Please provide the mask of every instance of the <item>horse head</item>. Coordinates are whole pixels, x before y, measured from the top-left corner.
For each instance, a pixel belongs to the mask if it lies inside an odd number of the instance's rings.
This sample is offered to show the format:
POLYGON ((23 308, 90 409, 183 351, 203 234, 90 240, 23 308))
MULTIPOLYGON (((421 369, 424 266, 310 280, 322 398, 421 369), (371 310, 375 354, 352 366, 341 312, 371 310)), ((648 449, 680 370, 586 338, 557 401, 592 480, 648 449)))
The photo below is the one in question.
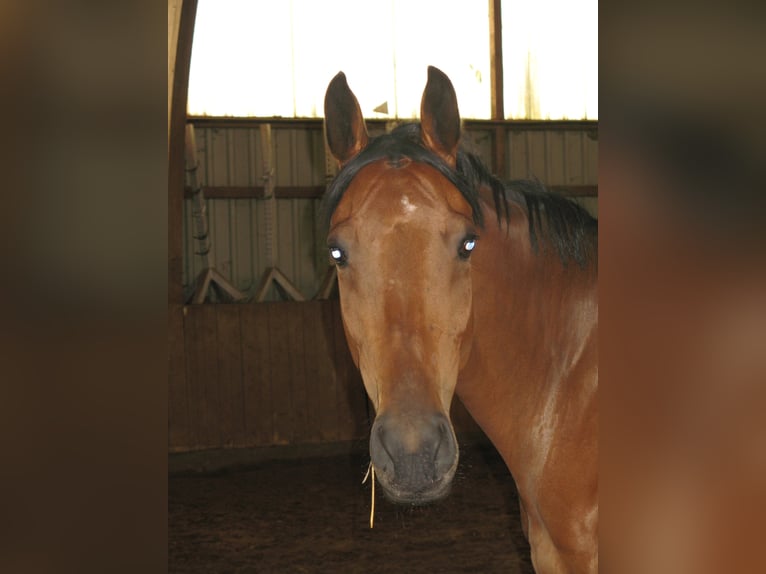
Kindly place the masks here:
POLYGON ((477 205, 471 205, 456 186, 453 177, 460 135, 460 120, 455 91, 448 77, 431 66, 421 104, 421 121, 396 135, 369 138, 358 102, 341 72, 331 81, 324 100, 327 144, 341 168, 337 179, 339 190, 330 200, 328 247, 330 257, 337 267, 343 323, 350 351, 362 375, 365 387, 376 413, 370 440, 371 461, 380 483, 390 500, 422 504, 447 494, 458 463, 458 446, 449 413, 458 373, 470 354, 472 334, 472 307, 471 254, 478 244, 477 205))

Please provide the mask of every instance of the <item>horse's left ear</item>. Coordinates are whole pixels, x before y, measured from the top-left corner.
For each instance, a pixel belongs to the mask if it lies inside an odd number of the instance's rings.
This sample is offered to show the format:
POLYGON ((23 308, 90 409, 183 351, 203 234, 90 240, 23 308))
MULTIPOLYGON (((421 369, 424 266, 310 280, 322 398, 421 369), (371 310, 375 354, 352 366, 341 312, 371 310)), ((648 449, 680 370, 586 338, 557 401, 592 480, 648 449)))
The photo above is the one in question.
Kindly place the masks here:
POLYGON ((327 141, 331 152, 338 161, 341 167, 359 153, 368 143, 368 135, 363 117, 358 101, 349 87, 344 72, 339 72, 331 81, 326 92, 324 105, 325 113, 325 124, 327 141))
POLYGON ((422 137, 426 146, 438 155, 449 165, 454 168, 456 164, 457 149, 460 136, 460 119, 455 90, 449 78, 439 69, 429 65, 428 70, 428 80, 421 101, 421 123, 422 137))

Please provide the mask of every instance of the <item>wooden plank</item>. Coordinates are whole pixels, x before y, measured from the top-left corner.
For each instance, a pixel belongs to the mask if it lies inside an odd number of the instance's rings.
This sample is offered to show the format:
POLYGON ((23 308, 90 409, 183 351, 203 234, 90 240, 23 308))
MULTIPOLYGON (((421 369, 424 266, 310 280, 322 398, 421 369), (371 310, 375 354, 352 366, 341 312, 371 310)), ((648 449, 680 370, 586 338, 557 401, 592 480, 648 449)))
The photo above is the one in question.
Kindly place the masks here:
POLYGON ((187 398, 183 306, 174 304, 169 306, 168 313, 168 336, 169 358, 168 389, 168 446, 171 451, 188 449, 191 445, 188 405, 187 398))
POLYGON ((217 328, 217 345, 218 379, 220 389, 221 405, 221 431, 222 447, 246 446, 243 380, 242 375, 243 370, 242 357, 242 341, 240 319, 240 310, 243 306, 235 304, 221 304, 215 305, 217 328))
POLYGON ((323 442, 321 423, 321 411, 322 405, 321 388, 326 385, 326 380, 327 375, 326 362, 322 356, 323 348, 323 339, 321 329, 321 309, 322 303, 318 301, 307 301, 300 306, 302 313, 302 330, 304 339, 303 354, 305 373, 305 398, 306 402, 305 419, 305 442, 323 442))
POLYGON ((352 387, 354 383, 351 379, 349 360, 346 355, 349 354, 341 319, 339 301, 331 301, 332 305, 333 336, 334 358, 336 373, 336 420, 338 440, 351 440, 354 435, 354 429, 351 396, 353 392, 352 387))
POLYGON ((315 407, 309 403, 307 389, 308 384, 305 360, 305 349, 306 345, 303 320, 303 303, 286 302, 280 306, 284 310, 288 333, 289 347, 289 375, 288 386, 290 390, 290 430, 289 439, 292 444, 299 444, 311 441, 308 423, 308 410, 315 407))
POLYGON ((271 386, 273 433, 271 438, 272 444, 288 444, 293 433, 292 426, 292 409, 290 379, 291 374, 290 333, 284 306, 290 303, 275 302, 273 303, 262 303, 267 308, 270 339, 271 386))
POLYGON ((337 300, 321 301, 321 338, 322 344, 319 350, 323 367, 327 369, 325 381, 319 389, 318 395, 321 433, 323 440, 332 441, 339 440, 340 435, 338 422, 339 418, 338 409, 338 398, 339 377, 338 358, 335 351, 335 315, 338 311, 337 300))
POLYGON ((355 440, 367 435, 369 431, 366 403, 366 394, 360 372, 354 363, 349 350, 342 324, 339 301, 332 301, 333 305, 334 335, 336 366, 338 370, 337 402, 339 440, 355 440))
POLYGON ((218 371, 216 347, 216 316, 214 307, 210 305, 191 305, 185 307, 186 313, 184 324, 185 337, 187 381, 192 448, 213 448, 221 445, 220 425, 221 421, 221 410, 218 381, 218 371))
POLYGON ((273 409, 272 402, 269 325, 269 315, 267 305, 243 305, 240 309, 240 319, 242 342, 243 397, 245 433, 248 446, 264 446, 272 443, 273 431, 273 409))

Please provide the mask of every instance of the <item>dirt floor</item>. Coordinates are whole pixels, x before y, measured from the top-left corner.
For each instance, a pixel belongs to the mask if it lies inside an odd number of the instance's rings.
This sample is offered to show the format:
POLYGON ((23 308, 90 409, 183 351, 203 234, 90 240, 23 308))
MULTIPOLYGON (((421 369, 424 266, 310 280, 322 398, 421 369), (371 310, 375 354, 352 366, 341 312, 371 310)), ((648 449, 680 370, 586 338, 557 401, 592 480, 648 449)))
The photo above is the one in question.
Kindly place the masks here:
POLYGON ((518 506, 513 482, 501 459, 490 445, 462 446, 460 465, 450 496, 442 501, 425 507, 401 507, 388 502, 377 488, 374 530, 369 527, 371 484, 361 484, 369 460, 364 454, 269 462, 241 470, 202 475, 196 474, 173 475, 169 480, 169 572, 174 573, 462 573, 532 573, 529 549, 520 527, 518 506))

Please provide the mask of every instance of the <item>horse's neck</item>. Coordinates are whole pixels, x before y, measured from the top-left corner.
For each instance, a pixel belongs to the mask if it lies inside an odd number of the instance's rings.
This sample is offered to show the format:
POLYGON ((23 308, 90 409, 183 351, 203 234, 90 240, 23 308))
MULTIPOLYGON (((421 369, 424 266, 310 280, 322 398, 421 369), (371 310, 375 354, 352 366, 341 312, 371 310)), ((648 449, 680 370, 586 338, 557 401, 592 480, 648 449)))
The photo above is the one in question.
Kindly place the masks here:
POLYGON ((461 373, 456 391, 474 417, 511 465, 508 452, 503 452, 498 443, 507 442, 506 451, 515 452, 521 444, 530 444, 528 433, 540 422, 534 418, 551 409, 562 385, 588 386, 589 374, 583 375, 580 365, 584 362, 595 364, 597 316, 595 273, 592 269, 581 269, 574 261, 565 267, 554 250, 532 250, 528 235, 526 217, 520 212, 512 214, 509 229, 489 221, 473 260, 473 345, 469 361, 461 373))

